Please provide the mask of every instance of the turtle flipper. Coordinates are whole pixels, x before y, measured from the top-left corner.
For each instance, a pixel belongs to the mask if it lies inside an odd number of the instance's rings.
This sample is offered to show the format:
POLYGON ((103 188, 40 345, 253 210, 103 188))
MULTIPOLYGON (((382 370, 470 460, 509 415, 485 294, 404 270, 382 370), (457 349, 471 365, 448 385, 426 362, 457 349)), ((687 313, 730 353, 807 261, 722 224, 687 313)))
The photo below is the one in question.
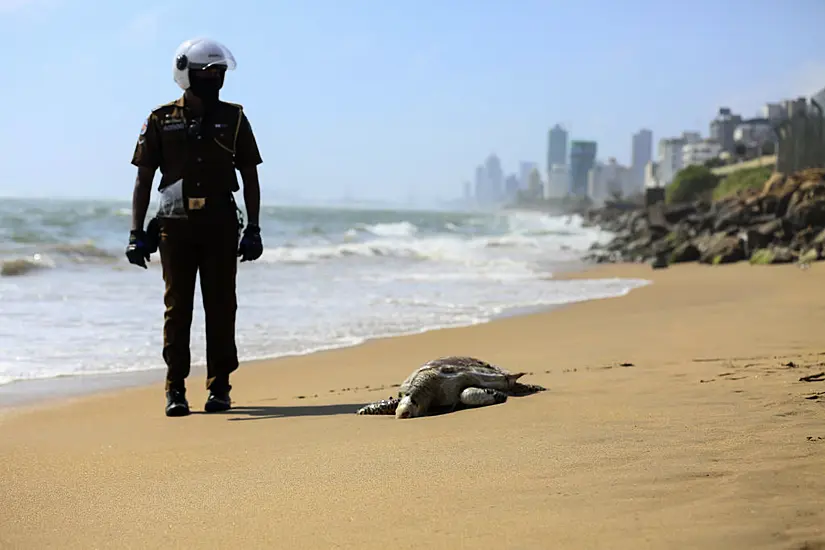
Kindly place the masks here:
POLYGON ((508 393, 514 396, 525 396, 544 391, 547 391, 547 388, 539 385, 516 382, 511 388, 508 393))
POLYGON ((394 415, 400 401, 400 398, 390 397, 390 398, 368 404, 358 410, 355 414, 362 415, 394 415))
POLYGON ((460 397, 461 403, 469 407, 477 407, 503 403, 507 400, 507 394, 498 390, 488 388, 468 387, 461 392, 460 397))

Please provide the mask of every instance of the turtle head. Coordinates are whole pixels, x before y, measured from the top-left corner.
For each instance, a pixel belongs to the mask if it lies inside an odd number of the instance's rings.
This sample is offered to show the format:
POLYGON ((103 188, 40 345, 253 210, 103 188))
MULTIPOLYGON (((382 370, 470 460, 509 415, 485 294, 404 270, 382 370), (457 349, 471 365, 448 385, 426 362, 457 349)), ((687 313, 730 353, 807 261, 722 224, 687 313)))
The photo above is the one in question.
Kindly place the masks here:
POLYGON ((401 398, 395 412, 396 419, 412 418, 418 416, 420 412, 420 406, 410 395, 406 395, 401 398))

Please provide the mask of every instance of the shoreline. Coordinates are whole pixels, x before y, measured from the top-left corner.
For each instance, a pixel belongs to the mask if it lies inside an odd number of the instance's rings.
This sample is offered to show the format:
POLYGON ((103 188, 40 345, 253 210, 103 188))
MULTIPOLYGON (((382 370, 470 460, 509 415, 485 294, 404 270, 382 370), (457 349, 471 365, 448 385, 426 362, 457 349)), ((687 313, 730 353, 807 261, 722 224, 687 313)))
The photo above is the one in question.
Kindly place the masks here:
MULTIPOLYGON (((0 413, 57 405, 97 395, 106 395, 126 390, 163 385, 166 367, 160 359, 157 367, 140 370, 63 376, 26 380, 17 380, 0 386, 0 413)), ((285 359, 311 356, 322 353, 360 347, 376 341, 407 337, 434 332, 466 328, 493 323, 498 320, 544 313, 573 305, 582 301, 523 307, 519 306, 507 307, 488 319, 475 323, 429 328, 401 333, 367 338, 355 344, 344 344, 297 353, 259 357, 240 361, 239 370, 278 362, 285 359)), ((550 282, 577 279, 588 279, 587 274, 597 269, 598 265, 579 260, 554 264, 554 271, 537 278, 550 282)), ((193 364, 187 385, 200 387, 205 376, 205 364, 193 364)), ((601 299, 589 297, 585 302, 601 299)))

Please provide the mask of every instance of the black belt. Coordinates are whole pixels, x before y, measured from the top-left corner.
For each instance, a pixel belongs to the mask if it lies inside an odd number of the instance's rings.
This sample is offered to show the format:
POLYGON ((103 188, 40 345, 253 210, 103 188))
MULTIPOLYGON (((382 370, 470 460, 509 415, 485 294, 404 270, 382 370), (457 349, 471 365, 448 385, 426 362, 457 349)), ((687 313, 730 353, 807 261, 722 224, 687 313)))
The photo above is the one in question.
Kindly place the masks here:
POLYGON ((211 210, 215 208, 237 207, 233 196, 230 194, 228 195, 220 195, 204 197, 191 197, 187 198, 187 211, 194 212, 211 210))

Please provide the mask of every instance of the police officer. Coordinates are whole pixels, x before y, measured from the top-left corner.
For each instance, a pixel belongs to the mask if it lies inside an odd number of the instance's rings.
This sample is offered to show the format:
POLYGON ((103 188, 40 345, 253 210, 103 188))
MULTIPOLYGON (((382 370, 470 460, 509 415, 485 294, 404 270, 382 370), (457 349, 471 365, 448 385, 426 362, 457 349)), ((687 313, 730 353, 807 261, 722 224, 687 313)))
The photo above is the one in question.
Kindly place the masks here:
POLYGON ((131 162, 138 169, 132 200, 132 225, 126 254, 129 262, 145 268, 151 253, 159 248, 165 289, 164 295, 163 356, 166 366, 166 416, 184 416, 190 413, 184 382, 190 372, 190 338, 196 277, 199 273, 205 317, 208 397, 204 408, 209 413, 231 408, 229 375, 239 367, 235 338, 237 261, 254 261, 261 256, 263 249, 259 225, 260 193, 257 167, 262 161, 251 126, 240 105, 221 101, 218 96, 227 70, 234 70, 236 63, 230 51, 220 43, 206 39, 193 39, 180 44, 176 52, 173 67, 174 80, 183 91, 182 96, 151 111, 140 132, 131 162), (161 172, 159 187, 159 211, 143 231, 150 199, 153 179, 157 169, 161 172), (232 194, 240 189, 236 171, 240 173, 248 222, 241 236, 243 221, 232 194))

